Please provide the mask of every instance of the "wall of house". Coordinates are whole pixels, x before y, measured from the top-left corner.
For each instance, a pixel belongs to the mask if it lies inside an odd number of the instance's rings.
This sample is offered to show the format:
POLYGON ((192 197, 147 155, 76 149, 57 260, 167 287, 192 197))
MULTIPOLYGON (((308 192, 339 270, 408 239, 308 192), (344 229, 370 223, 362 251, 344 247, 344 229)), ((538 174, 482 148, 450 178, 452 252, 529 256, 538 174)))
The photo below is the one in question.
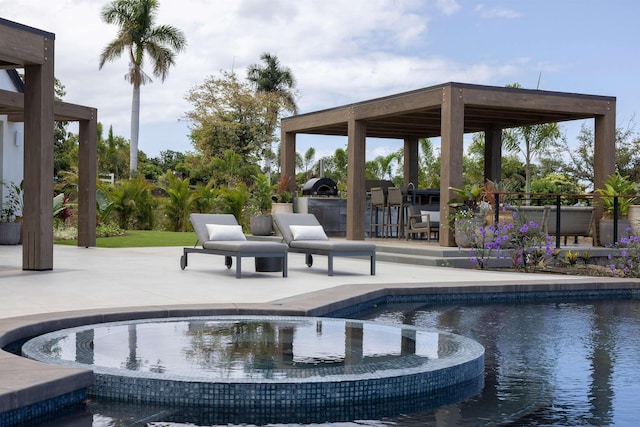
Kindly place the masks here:
MULTIPOLYGON (((0 180, 4 182, 12 182, 19 183, 23 180, 24 174, 24 124, 20 122, 10 122, 6 115, 0 115, 0 180)), ((0 70, 0 89, 12 91, 17 91, 6 70, 0 70)), ((0 186, 0 190, 1 200, 4 200, 6 192, 5 186, 0 186)))

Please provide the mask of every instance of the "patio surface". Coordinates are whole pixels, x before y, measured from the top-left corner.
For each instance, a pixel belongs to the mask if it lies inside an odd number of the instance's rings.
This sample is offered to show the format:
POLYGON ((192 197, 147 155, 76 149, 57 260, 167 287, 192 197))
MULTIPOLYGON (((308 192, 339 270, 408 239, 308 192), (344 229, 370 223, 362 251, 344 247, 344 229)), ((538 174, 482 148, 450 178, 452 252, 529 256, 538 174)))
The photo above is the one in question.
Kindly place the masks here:
POLYGON ((38 272, 21 270, 21 246, 0 246, 0 318, 75 310, 192 304, 268 304, 281 299, 299 297, 309 293, 340 288, 346 285, 372 287, 406 285, 448 289, 465 285, 482 286, 527 283, 591 283, 610 280, 605 278, 590 278, 570 276, 487 271, 425 266, 378 261, 375 276, 369 276, 368 260, 338 257, 334 260, 335 276, 327 276, 327 258, 315 255, 313 268, 305 267, 303 254, 289 254, 289 277, 283 278, 280 273, 256 273, 251 258, 244 258, 242 279, 234 278, 235 267, 226 270, 223 256, 191 254, 187 268, 183 271, 179 267, 181 247, 128 248, 124 249, 84 248, 56 245, 54 251, 54 270, 38 272))
MULTIPOLYGON (((322 315, 389 294, 471 293, 545 290, 568 291, 587 289, 640 289, 640 281, 601 277, 590 277, 487 271, 418 265, 378 260, 375 276, 369 276, 369 259, 337 257, 334 261, 334 277, 327 276, 327 257, 315 256, 313 268, 306 267, 303 254, 289 254, 289 270, 287 279, 279 273, 257 273, 251 259, 244 258, 242 279, 235 279, 235 268, 227 270, 222 256, 192 254, 184 272, 179 265, 182 247, 112 249, 75 247, 56 245, 54 249, 54 271, 21 271, 22 246, 0 246, 0 347, 17 340, 58 329, 91 323, 149 317, 219 314, 322 315)), ((14 414, 31 405, 85 388, 93 382, 92 371, 50 366, 0 351, 0 426, 5 414, 14 414)), ((397 244, 404 251, 413 246, 399 242, 384 242, 385 251, 397 244)))

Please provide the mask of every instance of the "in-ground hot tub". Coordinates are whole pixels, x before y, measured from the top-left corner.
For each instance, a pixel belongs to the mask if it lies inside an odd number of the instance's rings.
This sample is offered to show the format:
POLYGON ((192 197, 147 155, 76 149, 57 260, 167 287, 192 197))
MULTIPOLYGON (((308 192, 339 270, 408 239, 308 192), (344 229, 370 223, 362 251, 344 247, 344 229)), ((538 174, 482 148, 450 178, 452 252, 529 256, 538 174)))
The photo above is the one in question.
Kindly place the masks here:
POLYGON ((294 409, 303 413, 321 413, 327 419, 357 407, 369 407, 384 402, 397 410, 399 405, 426 400, 444 390, 456 390, 453 401, 476 393, 482 386, 484 363, 484 348, 475 341, 446 332, 405 325, 394 325, 354 320, 324 318, 261 316, 211 316, 199 317, 140 320, 90 325, 53 332, 30 340, 23 347, 23 355, 46 363, 94 369, 96 383, 88 392, 94 395, 123 401, 212 407, 236 413, 247 410, 291 414, 294 409))

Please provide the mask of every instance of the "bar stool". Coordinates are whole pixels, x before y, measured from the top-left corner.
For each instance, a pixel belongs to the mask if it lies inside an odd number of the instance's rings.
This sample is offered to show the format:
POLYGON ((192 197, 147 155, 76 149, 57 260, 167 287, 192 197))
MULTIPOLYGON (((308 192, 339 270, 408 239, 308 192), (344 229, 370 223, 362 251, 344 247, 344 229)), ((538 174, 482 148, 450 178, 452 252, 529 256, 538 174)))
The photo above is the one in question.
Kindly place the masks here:
POLYGON ((389 187, 388 190, 386 207, 387 213, 387 220, 386 225, 388 237, 393 237, 392 227, 396 227, 396 237, 400 238, 404 233, 404 198, 401 187, 389 187), (392 212, 395 208, 396 212, 396 222, 392 222, 392 212))
POLYGON ((369 230, 369 237, 373 237, 378 235, 378 227, 382 227, 382 237, 385 237, 386 224, 385 221, 385 213, 386 207, 384 190, 380 187, 371 188, 370 193, 370 207, 369 230), (382 209, 382 219, 379 218, 379 210, 382 209), (373 231, 375 226, 375 235, 373 231))

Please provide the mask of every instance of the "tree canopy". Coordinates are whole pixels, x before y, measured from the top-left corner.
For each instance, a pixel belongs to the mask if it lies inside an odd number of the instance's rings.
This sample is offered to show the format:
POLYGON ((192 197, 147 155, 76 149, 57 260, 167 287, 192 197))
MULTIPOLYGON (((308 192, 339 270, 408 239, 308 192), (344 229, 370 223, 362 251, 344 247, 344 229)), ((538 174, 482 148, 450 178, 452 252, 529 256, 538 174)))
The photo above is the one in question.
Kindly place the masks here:
POLYGON ((240 81, 234 72, 222 71, 220 77, 210 76, 201 84, 190 90, 186 97, 193 108, 184 115, 190 126, 190 138, 196 150, 206 157, 221 157, 225 151, 232 150, 240 155, 248 162, 257 162, 266 148, 274 141, 274 137, 270 132, 267 113, 270 105, 274 100, 275 94, 264 92, 255 92, 248 82, 240 81))

